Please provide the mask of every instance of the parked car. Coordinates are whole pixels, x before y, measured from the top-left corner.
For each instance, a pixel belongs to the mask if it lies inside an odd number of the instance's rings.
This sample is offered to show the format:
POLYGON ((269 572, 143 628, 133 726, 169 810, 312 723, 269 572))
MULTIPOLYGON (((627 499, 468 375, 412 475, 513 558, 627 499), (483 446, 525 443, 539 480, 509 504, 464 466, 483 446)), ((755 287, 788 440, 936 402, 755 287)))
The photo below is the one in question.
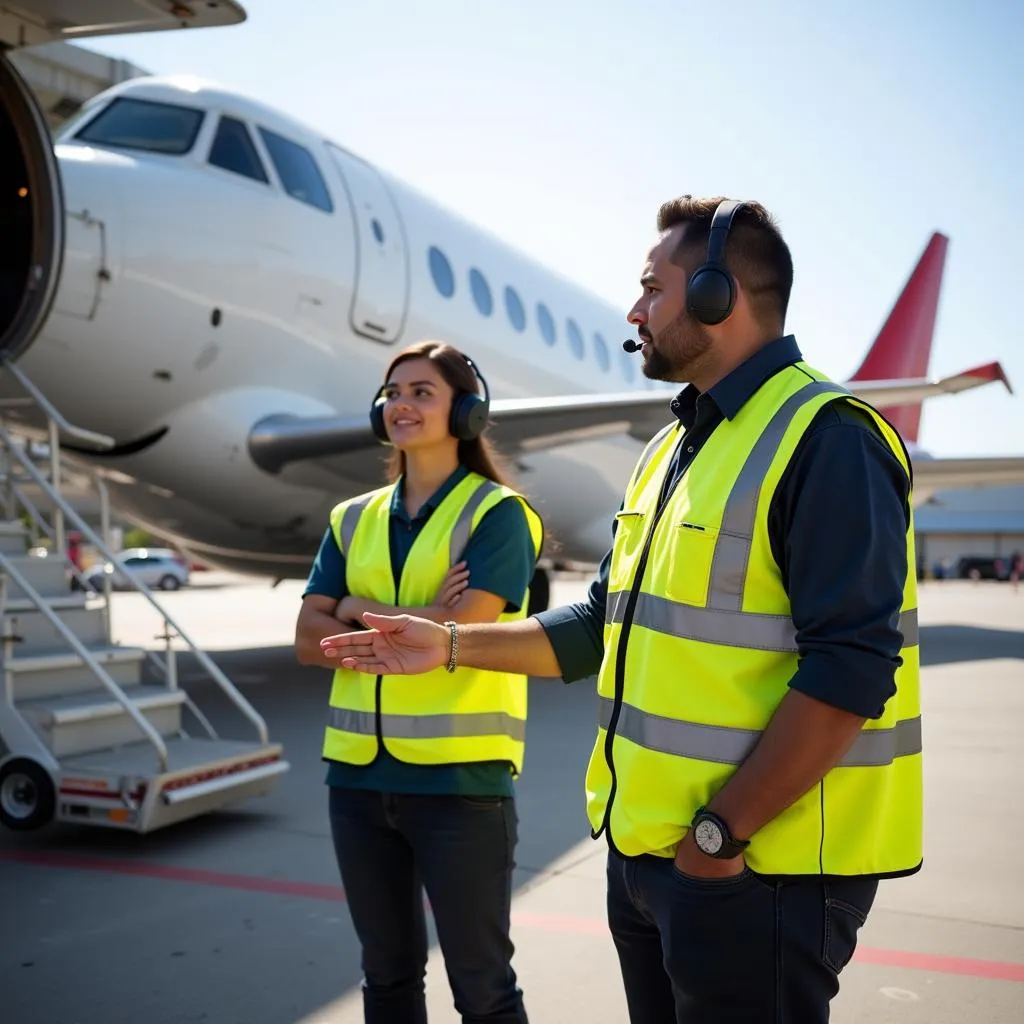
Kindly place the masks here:
POLYGON ((957 577, 963 579, 982 579, 1005 580, 1009 578, 1010 568, 1010 560, 1004 557, 990 556, 963 556, 957 561, 956 572, 957 577))
POLYGON ((89 588, 98 591, 103 589, 103 576, 110 573, 112 589, 134 589, 125 573, 119 570, 123 567, 147 587, 170 591, 189 584, 190 571, 184 559, 171 549, 151 548, 134 548, 120 552, 116 557, 116 565, 109 562, 96 564, 82 574, 89 588))

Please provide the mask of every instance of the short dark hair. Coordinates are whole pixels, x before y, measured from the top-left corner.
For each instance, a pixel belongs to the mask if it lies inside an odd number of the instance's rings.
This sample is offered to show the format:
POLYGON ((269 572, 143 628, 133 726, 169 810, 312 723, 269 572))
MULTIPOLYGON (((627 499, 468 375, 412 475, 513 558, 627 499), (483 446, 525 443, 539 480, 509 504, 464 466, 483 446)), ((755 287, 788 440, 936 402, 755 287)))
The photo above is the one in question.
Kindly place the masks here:
MULTIPOLYGON (((760 323, 782 326, 785 320, 793 279, 792 256, 772 215, 759 203, 751 203, 739 209, 734 217, 723 257, 725 264, 748 296, 755 316, 760 323)), ((663 203, 658 212, 657 227, 661 232, 681 224, 685 226, 681 240, 671 260, 692 272, 703 260, 706 254, 711 224, 715 211, 724 197, 700 198, 684 195, 663 203)))

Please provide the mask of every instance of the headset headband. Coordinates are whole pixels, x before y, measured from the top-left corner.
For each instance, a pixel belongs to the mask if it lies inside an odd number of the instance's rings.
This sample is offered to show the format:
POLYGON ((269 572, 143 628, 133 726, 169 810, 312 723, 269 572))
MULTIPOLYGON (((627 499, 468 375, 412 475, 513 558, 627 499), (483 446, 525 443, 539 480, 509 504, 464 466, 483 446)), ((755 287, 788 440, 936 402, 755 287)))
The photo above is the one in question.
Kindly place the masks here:
POLYGON ((708 250, 706 263, 710 264, 721 265, 723 260, 726 241, 734 219, 739 210, 746 205, 745 201, 735 200, 723 200, 718 206, 714 214, 709 233, 708 250))

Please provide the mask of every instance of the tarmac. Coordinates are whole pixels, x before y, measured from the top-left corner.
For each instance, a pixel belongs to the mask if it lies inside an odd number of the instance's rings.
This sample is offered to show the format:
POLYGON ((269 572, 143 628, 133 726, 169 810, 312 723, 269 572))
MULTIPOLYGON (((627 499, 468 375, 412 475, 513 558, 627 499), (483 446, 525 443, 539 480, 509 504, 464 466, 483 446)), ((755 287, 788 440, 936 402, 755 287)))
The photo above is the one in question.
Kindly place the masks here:
MULTIPOLYGON (((0 1020, 7 1024, 361 1024, 360 957, 331 850, 320 744, 330 672, 297 666, 291 646, 301 587, 201 572, 187 590, 165 596, 166 607, 198 644, 206 648, 266 719, 293 767, 270 796, 145 836, 63 825, 28 834, 0 833, 0 1020)), ((1024 843, 1024 593, 1004 584, 949 581, 923 583, 920 598, 926 799, 925 867, 914 877, 883 882, 853 961, 843 972, 831 1019, 848 1024, 1021 1024, 1024 1020, 1024 884, 1019 862, 1024 843)), ((615 952, 604 920, 604 842, 591 840, 584 812, 583 774, 594 736, 596 701, 592 682, 531 681, 526 764, 518 787, 519 839, 513 908, 514 961, 532 1024, 618 1024, 628 1021, 615 952)), ((251 726, 182 659, 182 683, 225 736, 246 738, 251 726)), ((122 642, 155 645, 160 623, 139 596, 114 596, 113 633, 122 642)), ((457 1022, 439 950, 433 945, 426 983, 431 1023, 457 1022)), ((584 593, 586 580, 560 577, 553 585, 553 602, 571 601, 584 593)))

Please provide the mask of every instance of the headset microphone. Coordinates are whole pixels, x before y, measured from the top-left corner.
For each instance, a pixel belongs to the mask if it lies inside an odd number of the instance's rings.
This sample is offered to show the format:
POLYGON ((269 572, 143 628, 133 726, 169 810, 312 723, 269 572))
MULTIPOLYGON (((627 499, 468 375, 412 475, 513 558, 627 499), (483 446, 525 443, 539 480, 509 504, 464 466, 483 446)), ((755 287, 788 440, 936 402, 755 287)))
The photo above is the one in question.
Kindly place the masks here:
POLYGON ((637 342, 632 339, 627 339, 622 346, 627 353, 632 353, 638 351, 642 348, 642 344, 637 342))

